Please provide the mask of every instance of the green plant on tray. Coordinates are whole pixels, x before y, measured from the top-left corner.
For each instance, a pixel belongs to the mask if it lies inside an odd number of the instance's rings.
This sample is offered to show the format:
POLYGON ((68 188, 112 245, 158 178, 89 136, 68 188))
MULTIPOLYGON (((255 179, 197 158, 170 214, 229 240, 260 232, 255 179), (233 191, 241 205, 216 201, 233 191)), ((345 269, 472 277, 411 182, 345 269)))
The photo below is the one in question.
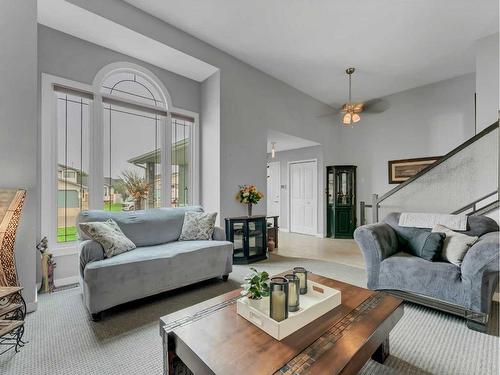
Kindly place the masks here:
POLYGON ((256 300, 269 296, 269 286, 268 282, 269 278, 269 274, 265 271, 260 272, 253 268, 249 269, 253 272, 245 278, 246 283, 241 286, 244 290, 240 293, 250 299, 254 299, 256 300))

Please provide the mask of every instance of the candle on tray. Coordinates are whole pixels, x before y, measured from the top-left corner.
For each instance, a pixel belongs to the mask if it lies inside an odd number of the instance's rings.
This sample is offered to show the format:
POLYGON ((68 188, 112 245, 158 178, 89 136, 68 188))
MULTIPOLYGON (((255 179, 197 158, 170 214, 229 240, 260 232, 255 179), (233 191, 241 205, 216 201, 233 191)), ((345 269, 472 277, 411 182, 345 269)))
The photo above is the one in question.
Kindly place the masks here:
POLYGON ((300 267, 295 267, 293 270, 293 274, 297 276, 299 280, 300 288, 300 294, 306 294, 307 292, 307 270, 304 269, 306 268, 300 267))
POLYGON ((299 297, 300 281, 298 277, 296 275, 292 274, 288 274, 284 276, 288 281, 288 311, 292 312, 300 310, 299 309, 299 297))
POLYGON ((271 292, 270 297, 270 317, 276 321, 280 322, 288 317, 288 282, 286 278, 280 277, 276 277, 271 279, 270 284, 270 288, 271 292))
POLYGON ((285 319, 285 292, 281 291, 275 291, 274 293, 273 291, 272 302, 273 314, 272 318, 277 321, 281 321, 285 319))

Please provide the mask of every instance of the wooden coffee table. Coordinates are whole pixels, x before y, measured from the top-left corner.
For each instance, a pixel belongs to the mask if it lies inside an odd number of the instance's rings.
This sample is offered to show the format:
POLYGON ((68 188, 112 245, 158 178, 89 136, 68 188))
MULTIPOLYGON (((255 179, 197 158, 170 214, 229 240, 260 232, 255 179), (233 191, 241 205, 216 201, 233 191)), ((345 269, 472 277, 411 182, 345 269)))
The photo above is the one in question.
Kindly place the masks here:
POLYGON ((309 273, 309 279, 341 291, 342 295, 342 304, 279 342, 236 313, 236 304, 241 288, 165 316, 160 319, 160 332, 163 340, 164 374, 172 375, 175 367, 186 367, 196 374, 353 374, 357 373, 370 358, 383 363, 389 354, 389 333, 403 315, 403 301, 382 292, 372 291, 328 278, 309 273))

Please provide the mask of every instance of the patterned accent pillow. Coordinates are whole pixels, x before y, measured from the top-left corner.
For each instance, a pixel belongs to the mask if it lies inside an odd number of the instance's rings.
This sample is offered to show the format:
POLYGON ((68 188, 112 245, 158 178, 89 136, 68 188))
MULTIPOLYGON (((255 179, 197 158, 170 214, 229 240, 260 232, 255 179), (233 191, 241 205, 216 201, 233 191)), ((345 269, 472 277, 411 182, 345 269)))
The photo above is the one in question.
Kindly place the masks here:
POLYGON ((214 230, 217 213, 212 213, 196 212, 188 211, 185 213, 184 220, 182 230, 179 240, 181 241, 194 240, 211 240, 214 230))
POLYGON ((127 238, 118 225, 113 219, 109 219, 104 222, 94 222, 80 223, 79 226, 84 233, 97 242, 100 243, 103 248, 107 258, 113 257, 114 256, 136 248, 135 244, 128 238, 127 238))

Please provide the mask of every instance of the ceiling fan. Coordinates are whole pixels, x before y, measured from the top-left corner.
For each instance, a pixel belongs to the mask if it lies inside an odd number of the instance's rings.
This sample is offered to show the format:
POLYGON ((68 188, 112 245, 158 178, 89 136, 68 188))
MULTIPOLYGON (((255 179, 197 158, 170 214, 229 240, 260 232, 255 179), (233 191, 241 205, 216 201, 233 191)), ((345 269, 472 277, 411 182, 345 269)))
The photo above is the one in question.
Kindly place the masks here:
POLYGON ((342 124, 347 125, 355 124, 361 120, 360 113, 364 112, 367 113, 381 113, 388 109, 388 102, 382 99, 374 99, 366 102, 354 103, 352 101, 352 84, 351 86, 352 74, 357 70, 353 67, 349 67, 345 71, 348 76, 349 83, 348 102, 344 104, 339 108, 337 107, 334 112, 319 117, 331 116, 342 112, 342 119, 341 117, 342 124))

